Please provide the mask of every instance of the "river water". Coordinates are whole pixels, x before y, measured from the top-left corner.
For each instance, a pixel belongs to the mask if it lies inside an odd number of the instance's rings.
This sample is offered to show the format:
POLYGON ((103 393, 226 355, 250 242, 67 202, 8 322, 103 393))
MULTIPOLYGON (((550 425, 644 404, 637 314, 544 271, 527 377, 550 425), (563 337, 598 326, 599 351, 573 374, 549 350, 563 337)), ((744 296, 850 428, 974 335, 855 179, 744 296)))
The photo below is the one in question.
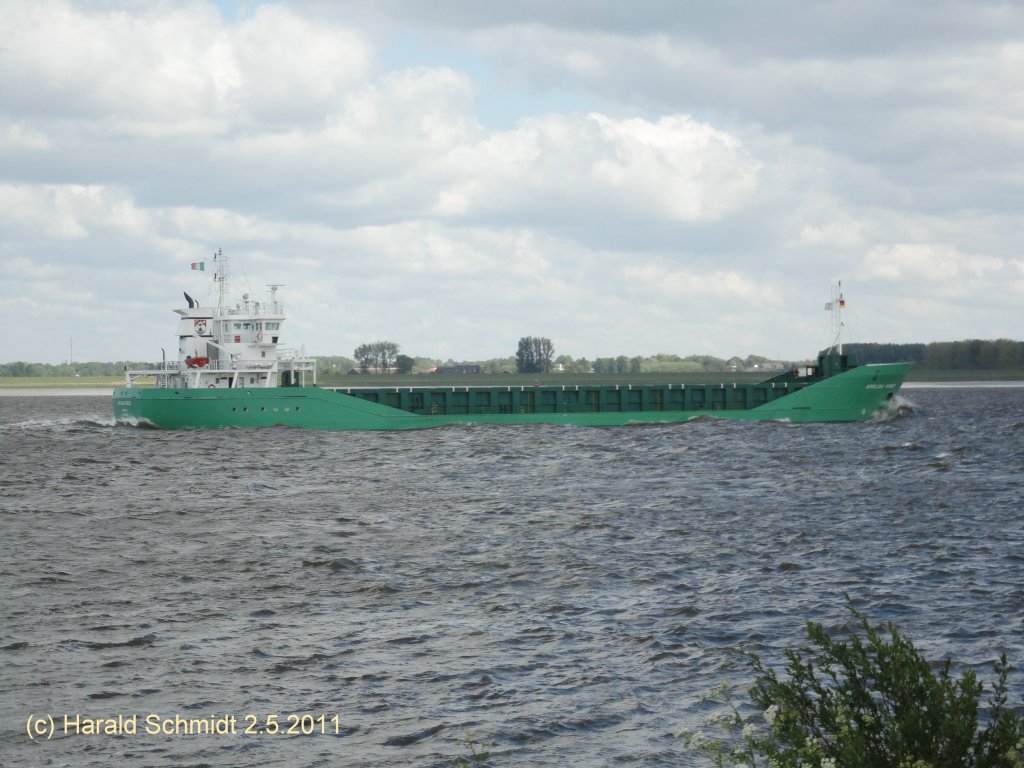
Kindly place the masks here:
MULTIPOLYGON (((884 422, 846 425, 717 422, 611 429, 479 426, 401 433, 334 433, 284 429, 166 432, 114 425, 108 396, 2 397, 0 406, 0 764, 67 766, 449 766, 487 744, 491 766, 686 766, 699 764, 675 734, 705 716, 700 695, 722 682, 750 682, 737 647, 781 665, 784 648, 801 640, 806 618, 838 629, 848 618, 843 592, 874 621, 895 621, 931 659, 951 657, 991 681, 990 663, 1002 652, 1024 664, 1024 387, 906 389, 906 409, 884 422), (87 734, 90 721, 120 718, 119 733, 87 734), (200 736, 181 723, 206 719, 226 733, 200 736)), ((1020 675, 1011 678, 1014 701, 1020 704, 1020 675)))

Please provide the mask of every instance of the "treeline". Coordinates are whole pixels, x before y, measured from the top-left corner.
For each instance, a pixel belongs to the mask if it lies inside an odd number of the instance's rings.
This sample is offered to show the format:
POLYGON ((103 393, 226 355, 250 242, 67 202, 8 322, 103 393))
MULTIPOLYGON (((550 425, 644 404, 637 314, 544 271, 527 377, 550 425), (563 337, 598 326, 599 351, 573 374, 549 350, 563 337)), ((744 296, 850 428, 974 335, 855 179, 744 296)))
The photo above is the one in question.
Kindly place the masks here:
POLYGON ((975 339, 952 342, 937 342, 925 344, 912 344, 860 343, 844 345, 844 352, 855 355, 860 363, 912 362, 921 369, 968 370, 1019 369, 1024 368, 1024 342, 1002 339, 992 341, 975 339))
POLYGON ((761 356, 749 355, 745 358, 735 357, 726 360, 708 355, 692 355, 684 357, 673 354, 662 353, 645 357, 639 356, 629 357, 622 355, 615 357, 598 357, 590 365, 594 373, 614 373, 618 374, 652 372, 677 373, 708 373, 738 371, 749 371, 779 369, 789 367, 791 361, 773 361, 761 356))
POLYGON ((134 369, 150 367, 156 364, 151 362, 126 361, 106 362, 82 362, 55 364, 35 363, 17 361, 9 363, 0 364, 0 376, 7 377, 64 377, 87 376, 122 376, 125 368, 134 369))

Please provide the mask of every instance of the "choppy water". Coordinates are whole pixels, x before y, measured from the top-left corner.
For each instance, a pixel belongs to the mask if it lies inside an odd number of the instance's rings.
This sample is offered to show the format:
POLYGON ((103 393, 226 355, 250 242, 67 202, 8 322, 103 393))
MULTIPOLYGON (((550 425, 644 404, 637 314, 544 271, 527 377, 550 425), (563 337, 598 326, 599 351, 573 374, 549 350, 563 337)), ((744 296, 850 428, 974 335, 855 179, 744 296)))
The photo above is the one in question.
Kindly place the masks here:
POLYGON ((838 627, 845 620, 844 590, 875 620, 894 620, 927 654, 985 668, 1002 651, 1024 664, 1024 389, 933 389, 908 390, 914 412, 882 423, 810 426, 702 421, 684 425, 613 429, 461 427, 410 433, 325 433, 284 429, 164 432, 113 425, 108 397, 0 397, 0 764, 11 765, 449 766, 471 753, 464 739, 490 744, 493 766, 684 766, 696 764, 673 733, 702 716, 699 695, 722 681, 744 681, 747 671, 730 650, 741 646, 781 662, 782 648, 802 638, 805 618, 838 627), (234 714, 241 731, 247 715, 278 714, 283 728, 305 715, 326 716, 326 735, 144 735, 145 716, 196 718, 234 714), (138 715, 138 736, 64 735, 58 719, 66 714, 101 718, 138 715), (32 742, 25 731, 29 715, 58 717, 57 739, 32 742))

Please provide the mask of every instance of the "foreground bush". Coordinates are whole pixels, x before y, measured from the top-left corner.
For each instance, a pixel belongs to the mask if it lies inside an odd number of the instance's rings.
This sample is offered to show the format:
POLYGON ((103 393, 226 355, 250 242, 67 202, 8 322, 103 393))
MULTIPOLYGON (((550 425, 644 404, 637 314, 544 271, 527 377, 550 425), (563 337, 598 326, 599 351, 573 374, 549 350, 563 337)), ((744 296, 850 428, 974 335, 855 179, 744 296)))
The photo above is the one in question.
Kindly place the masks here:
POLYGON ((1004 654, 994 666, 997 678, 985 710, 979 704, 984 688, 971 669, 954 678, 949 660, 935 671, 907 638, 890 623, 882 632, 871 627, 864 615, 850 607, 855 623, 846 639, 832 638, 819 623, 807 622, 808 645, 787 652, 786 675, 781 678, 755 655, 749 657, 756 679, 749 696, 764 715, 754 720, 745 719, 728 697, 722 699, 728 710, 708 722, 721 730, 722 738, 709 738, 701 731, 684 734, 687 746, 710 756, 717 766, 769 766, 777 768, 1024 768, 1024 720, 1007 706, 1007 680, 1010 669, 1004 654))

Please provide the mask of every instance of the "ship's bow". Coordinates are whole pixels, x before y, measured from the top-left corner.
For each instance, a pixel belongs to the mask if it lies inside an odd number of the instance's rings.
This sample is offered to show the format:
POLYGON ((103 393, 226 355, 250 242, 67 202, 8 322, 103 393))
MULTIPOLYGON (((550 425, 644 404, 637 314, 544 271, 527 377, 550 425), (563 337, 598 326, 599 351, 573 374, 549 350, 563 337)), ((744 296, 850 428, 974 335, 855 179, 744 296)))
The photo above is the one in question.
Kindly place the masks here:
POLYGON ((859 366, 824 379, 786 397, 756 409, 760 417, 784 419, 796 422, 846 422, 867 420, 887 406, 899 391, 911 367, 912 363, 890 363, 859 366))

